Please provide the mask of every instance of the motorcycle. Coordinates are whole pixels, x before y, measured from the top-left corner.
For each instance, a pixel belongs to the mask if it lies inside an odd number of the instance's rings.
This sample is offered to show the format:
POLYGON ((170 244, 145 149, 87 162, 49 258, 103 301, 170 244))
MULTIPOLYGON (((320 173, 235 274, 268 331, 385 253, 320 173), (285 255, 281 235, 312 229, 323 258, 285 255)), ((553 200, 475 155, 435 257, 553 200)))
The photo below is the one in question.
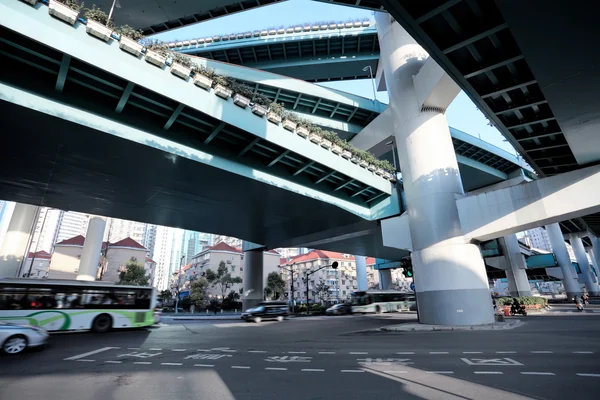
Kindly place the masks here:
POLYGON ((581 304, 583 303, 577 302, 576 305, 577 309, 579 312, 583 312, 584 308, 585 307, 581 304))
POLYGON ((511 306, 510 315, 513 316, 520 314, 524 316, 528 316, 527 315, 526 307, 522 304, 521 303, 518 307, 514 305, 511 306))

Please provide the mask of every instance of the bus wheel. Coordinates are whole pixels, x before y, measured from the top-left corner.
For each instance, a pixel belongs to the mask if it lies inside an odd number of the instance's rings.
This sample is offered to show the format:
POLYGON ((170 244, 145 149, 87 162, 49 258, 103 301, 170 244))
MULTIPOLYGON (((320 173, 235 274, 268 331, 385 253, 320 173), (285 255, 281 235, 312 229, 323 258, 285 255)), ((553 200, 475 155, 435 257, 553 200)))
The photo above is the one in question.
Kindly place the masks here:
POLYGON ((376 312, 377 314, 381 314, 382 310, 381 312, 381 308, 378 304, 376 307, 376 312))
POLYGON ((94 319, 92 326, 92 331, 96 332, 97 333, 103 333, 108 331, 112 326, 112 318, 107 314, 101 314, 94 319))

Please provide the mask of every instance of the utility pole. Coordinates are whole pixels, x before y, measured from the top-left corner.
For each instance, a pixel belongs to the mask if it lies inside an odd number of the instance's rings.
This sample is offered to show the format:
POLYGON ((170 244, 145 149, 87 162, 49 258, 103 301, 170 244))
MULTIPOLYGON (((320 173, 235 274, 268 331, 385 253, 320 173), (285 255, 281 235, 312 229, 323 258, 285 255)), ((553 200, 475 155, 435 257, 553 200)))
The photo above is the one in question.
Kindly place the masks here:
POLYGON ((46 220, 48 213, 48 212, 52 209, 48 208, 45 211, 44 216, 36 244, 36 248, 35 248, 33 253, 32 254, 32 258, 27 275, 28 278, 31 278, 32 268, 35 260, 36 254, 38 251, 39 247, 39 243, 41 239, 46 220))

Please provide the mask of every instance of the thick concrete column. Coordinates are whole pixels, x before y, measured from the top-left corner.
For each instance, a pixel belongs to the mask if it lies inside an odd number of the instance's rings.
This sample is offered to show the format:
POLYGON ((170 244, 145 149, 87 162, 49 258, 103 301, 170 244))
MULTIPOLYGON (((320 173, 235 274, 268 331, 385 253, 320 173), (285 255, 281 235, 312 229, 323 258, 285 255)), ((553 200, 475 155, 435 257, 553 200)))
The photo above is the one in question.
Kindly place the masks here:
POLYGON ((451 325, 485 324, 494 322, 493 310, 485 267, 479 248, 463 236, 455 198, 464 194, 456 157, 444 110, 437 107, 422 106, 417 97, 413 80, 429 56, 389 14, 377 13, 376 17, 381 53, 380 62, 383 66, 392 112, 393 130, 398 149, 408 212, 413 247, 412 258, 421 323, 451 325))
POLYGON ((531 296, 531 289, 526 272, 526 262, 523 255, 521 253, 517 238, 515 234, 512 234, 498 239, 499 244, 506 262, 507 263, 505 271, 508 281, 510 295, 515 297, 524 296, 531 296))
POLYGON ((596 269, 599 278, 600 280, 600 265, 597 263, 600 263, 600 240, 599 238, 595 236, 590 232, 588 236, 591 242, 592 246, 590 250, 590 255, 593 261, 593 263, 596 269))
POLYGON ((366 267, 366 256, 361 256, 355 255, 356 275, 357 285, 358 291, 364 291, 368 290, 368 283, 366 267))
POLYGON ((106 222, 103 218, 95 217, 90 219, 81 256, 77 280, 94 281, 97 275, 102 248, 103 239, 106 222))
POLYGON ((392 279, 391 272, 390 268, 385 270, 379 270, 380 289, 383 290, 388 290, 391 288, 392 284, 392 279))
POLYGON ((563 236, 562 232, 558 223, 554 223, 546 226, 546 228, 552 248, 553 253, 560 268, 563 276, 563 285, 568 299, 572 299, 574 296, 582 294, 581 292, 577 276, 573 268, 563 236))
POLYGON ((593 273, 590 267, 590 264, 582 242, 581 238, 575 235, 569 235, 569 239, 575 255, 577 262, 578 263, 582 273, 581 274, 582 279, 587 291, 590 296, 596 296, 600 295, 600 290, 594 274, 593 273))
POLYGON ((16 204, 0 249, 0 278, 10 277, 11 278, 17 277, 22 263, 27 254, 32 238, 33 225, 37 223, 39 207, 25 204, 16 204))
POLYGON ((243 309, 244 311, 257 305, 263 300, 263 248, 250 250, 244 252, 244 276, 242 286, 243 284, 243 309))

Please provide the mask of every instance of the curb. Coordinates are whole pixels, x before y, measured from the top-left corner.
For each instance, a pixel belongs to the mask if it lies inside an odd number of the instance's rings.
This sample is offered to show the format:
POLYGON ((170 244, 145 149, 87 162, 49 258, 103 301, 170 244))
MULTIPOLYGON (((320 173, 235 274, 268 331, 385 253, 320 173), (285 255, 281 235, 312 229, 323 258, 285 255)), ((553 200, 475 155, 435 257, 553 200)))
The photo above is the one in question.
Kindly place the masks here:
POLYGON ((412 332, 435 331, 466 331, 473 330, 478 331, 501 330, 508 330, 513 329, 523 324, 520 320, 513 320, 508 322, 483 325, 457 326, 426 325, 422 324, 411 324, 395 325, 379 328, 378 331, 395 332, 412 332))

